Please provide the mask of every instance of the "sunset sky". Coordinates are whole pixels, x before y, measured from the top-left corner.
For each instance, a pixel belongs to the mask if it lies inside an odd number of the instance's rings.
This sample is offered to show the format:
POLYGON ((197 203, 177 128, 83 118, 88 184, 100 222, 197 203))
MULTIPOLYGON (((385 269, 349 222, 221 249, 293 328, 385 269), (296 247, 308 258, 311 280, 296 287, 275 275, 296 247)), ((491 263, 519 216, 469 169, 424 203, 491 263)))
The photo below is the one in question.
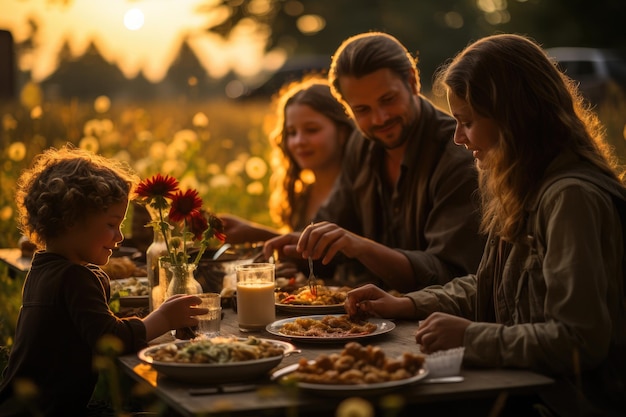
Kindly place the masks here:
MULTIPOLYGON (((158 82, 163 78, 186 38, 210 76, 219 78, 231 70, 243 77, 254 75, 262 69, 277 69, 284 61, 287 55, 281 50, 264 52, 271 31, 250 19, 243 19, 226 39, 207 33, 206 29, 218 25, 229 17, 229 10, 218 6, 219 0, 75 0, 68 2, 57 0, 0 0, 0 28, 11 32, 15 41, 19 43, 31 36, 30 19, 40 28, 35 38, 35 47, 32 54, 21 57, 19 67, 23 70, 31 69, 33 80, 40 81, 54 72, 62 45, 67 42, 73 56, 82 56, 92 40, 106 60, 117 65, 128 78, 133 78, 141 71, 149 81, 158 82), (198 14, 200 4, 205 11, 198 14)), ((270 0, 254 0, 256 12, 261 13, 270 0)))

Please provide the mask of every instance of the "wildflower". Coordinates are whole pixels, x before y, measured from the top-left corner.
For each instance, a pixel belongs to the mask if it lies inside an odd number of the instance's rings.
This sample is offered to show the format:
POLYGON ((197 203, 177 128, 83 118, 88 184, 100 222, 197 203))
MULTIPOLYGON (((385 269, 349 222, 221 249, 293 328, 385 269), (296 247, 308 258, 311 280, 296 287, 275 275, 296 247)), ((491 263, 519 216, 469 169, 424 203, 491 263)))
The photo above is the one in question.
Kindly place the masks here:
POLYGON ((184 191, 179 190, 179 181, 168 175, 157 174, 152 177, 142 181, 137 187, 136 192, 138 202, 145 205, 153 216, 153 226, 163 234, 171 264, 178 266, 189 263, 187 244, 188 240, 194 240, 199 242, 199 250, 192 263, 197 265, 202 255, 208 246, 211 239, 215 238, 223 242, 225 238, 223 224, 219 218, 210 213, 205 213, 202 209, 202 201, 196 189, 191 189, 184 191), (182 230, 181 236, 170 237, 171 232, 177 228, 182 230), (167 210, 167 221, 165 214, 167 210))

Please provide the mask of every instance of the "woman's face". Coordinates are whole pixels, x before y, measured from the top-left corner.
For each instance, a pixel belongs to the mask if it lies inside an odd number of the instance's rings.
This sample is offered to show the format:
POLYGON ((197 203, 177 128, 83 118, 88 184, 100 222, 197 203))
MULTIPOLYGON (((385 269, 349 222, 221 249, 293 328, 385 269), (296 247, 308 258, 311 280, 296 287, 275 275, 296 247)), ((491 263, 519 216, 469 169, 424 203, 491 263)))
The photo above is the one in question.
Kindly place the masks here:
POLYGON ((343 144, 346 140, 345 133, 339 131, 332 120, 305 104, 294 103, 288 106, 285 111, 285 136, 287 149, 301 169, 309 169, 314 172, 325 168, 339 166, 341 163, 343 144))
POLYGON ((471 151, 476 161, 478 167, 482 169, 487 169, 489 164, 488 160, 490 151, 494 149, 497 145, 500 137, 500 131, 494 120, 480 115, 474 112, 467 102, 449 91, 447 97, 450 111, 457 122, 454 138, 455 144, 464 146, 471 151))

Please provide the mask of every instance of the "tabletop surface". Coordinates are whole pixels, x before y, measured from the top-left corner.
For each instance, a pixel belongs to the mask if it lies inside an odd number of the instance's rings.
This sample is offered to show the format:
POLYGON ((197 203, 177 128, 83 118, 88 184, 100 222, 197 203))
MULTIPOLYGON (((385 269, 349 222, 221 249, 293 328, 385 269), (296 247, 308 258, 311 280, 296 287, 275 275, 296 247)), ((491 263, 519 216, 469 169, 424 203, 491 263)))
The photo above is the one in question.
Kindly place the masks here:
POLYGON ((14 248, 4 248, 0 250, 0 259, 6 263, 17 271, 24 273, 28 272, 30 268, 32 259, 29 257, 22 257, 22 253, 20 249, 14 248))
MULTIPOLYGON (((264 410, 283 410, 295 407, 301 410, 327 412, 335 409, 342 397, 336 394, 325 398, 305 392, 298 392, 273 382, 268 378, 258 381, 246 381, 241 384, 242 392, 217 393, 210 386, 194 385, 177 382, 159 374, 149 365, 141 362, 135 354, 120 357, 119 362, 123 370, 137 381, 146 382, 152 386, 156 395, 182 416, 190 416, 206 413, 226 411, 231 415, 254 415, 264 410)), ((402 388, 394 393, 401 394, 408 403, 422 404, 479 398, 495 397, 503 391, 514 394, 532 393, 552 383, 552 379, 530 371, 509 369, 463 369, 460 374, 465 378, 461 383, 431 384, 424 381, 402 388)), ((394 321, 396 327, 392 331, 369 339, 359 340, 360 344, 380 346, 387 356, 395 357, 406 351, 417 352, 414 336, 417 324, 409 321, 394 321)), ((339 353, 346 343, 298 343, 292 340, 291 342, 302 352, 285 357, 276 369, 296 363, 302 358, 316 359, 319 354, 339 353)), ((238 330, 236 312, 226 308, 221 326, 221 334, 242 337, 253 335, 257 337, 275 339, 276 337, 268 332, 244 333, 238 330)), ((168 333, 155 341, 160 343, 173 340, 168 333)), ((277 314, 277 320, 289 317, 283 314, 277 314)), ((238 391, 235 383, 233 391, 238 391)))

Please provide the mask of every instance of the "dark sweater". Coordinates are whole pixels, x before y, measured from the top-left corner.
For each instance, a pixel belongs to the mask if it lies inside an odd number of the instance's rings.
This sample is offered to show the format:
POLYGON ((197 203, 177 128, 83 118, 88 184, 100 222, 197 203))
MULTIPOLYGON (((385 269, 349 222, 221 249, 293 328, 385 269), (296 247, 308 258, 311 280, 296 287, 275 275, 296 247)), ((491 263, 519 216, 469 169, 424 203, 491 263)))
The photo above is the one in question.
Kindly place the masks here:
POLYGON ((34 257, 31 269, 24 284, 22 306, 18 319, 14 345, 0 385, 0 416, 18 415, 20 404, 14 396, 15 383, 24 380, 30 381, 38 389, 36 400, 27 402, 29 409, 47 416, 58 415, 71 416, 83 414, 95 387, 97 376, 92 364, 97 342, 105 335, 114 335, 123 343, 124 354, 137 351, 147 345, 145 327, 139 318, 120 319, 113 314, 108 305, 110 294, 109 277, 96 265, 84 266, 72 263, 60 255, 38 251, 34 257))

